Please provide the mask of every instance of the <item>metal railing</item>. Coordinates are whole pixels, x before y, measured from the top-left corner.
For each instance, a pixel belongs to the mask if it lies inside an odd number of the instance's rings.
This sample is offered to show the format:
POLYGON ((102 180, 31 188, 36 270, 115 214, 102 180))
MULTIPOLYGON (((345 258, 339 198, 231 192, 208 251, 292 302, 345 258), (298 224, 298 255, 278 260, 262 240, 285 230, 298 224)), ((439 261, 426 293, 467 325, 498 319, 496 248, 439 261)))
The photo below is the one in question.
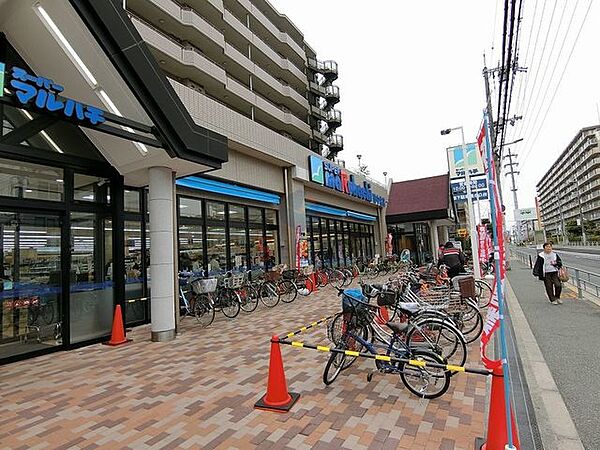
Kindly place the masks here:
MULTIPOLYGON (((569 271, 570 279, 567 283, 571 284, 572 286, 576 287, 578 298, 583 298, 583 291, 600 298, 600 274, 591 272, 578 268, 566 265, 562 265, 569 271)), ((511 256, 516 257, 522 262, 527 265, 532 269, 535 261, 533 260, 536 256, 511 248, 510 250, 511 256)))

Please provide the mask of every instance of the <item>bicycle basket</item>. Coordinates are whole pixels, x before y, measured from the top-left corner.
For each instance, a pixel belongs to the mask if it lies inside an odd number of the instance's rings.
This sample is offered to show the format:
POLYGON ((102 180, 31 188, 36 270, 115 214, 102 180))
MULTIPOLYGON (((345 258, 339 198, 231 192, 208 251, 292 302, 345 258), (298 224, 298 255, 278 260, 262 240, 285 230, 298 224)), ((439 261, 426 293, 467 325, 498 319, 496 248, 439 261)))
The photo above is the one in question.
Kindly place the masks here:
POLYGON ((369 303, 369 298, 365 297, 362 293, 361 289, 347 289, 343 291, 342 300, 342 310, 344 313, 361 312, 367 312, 367 307, 362 303, 369 303))
POLYGON ((461 298, 476 298, 475 286, 475 282, 474 277, 466 277, 458 281, 461 298))
POLYGON ((224 279, 223 282, 224 287, 231 289, 237 289, 241 288, 244 283, 245 278, 244 274, 240 274, 238 275, 233 275, 224 279))
POLYGON ((297 278, 298 272, 296 269, 292 269, 290 270, 286 270, 282 271, 282 275, 283 279, 288 280, 293 280, 297 278))
POLYGON ((217 278, 211 278, 209 279, 197 279, 192 281, 191 284, 192 289, 195 294, 202 294, 211 293, 215 291, 217 287, 217 282, 218 282, 217 278))
POLYGON ((377 305, 380 306, 391 306, 395 305, 396 301, 396 292, 394 291, 383 291, 377 298, 377 305))
POLYGON ((265 273, 262 269, 258 269, 256 270, 252 270, 249 275, 249 279, 250 281, 254 281, 258 280, 264 276, 266 274, 265 273))
POLYGON ((266 272, 264 277, 265 279, 265 281, 276 282, 280 280, 281 278, 281 273, 278 271, 268 271, 270 272, 266 272))

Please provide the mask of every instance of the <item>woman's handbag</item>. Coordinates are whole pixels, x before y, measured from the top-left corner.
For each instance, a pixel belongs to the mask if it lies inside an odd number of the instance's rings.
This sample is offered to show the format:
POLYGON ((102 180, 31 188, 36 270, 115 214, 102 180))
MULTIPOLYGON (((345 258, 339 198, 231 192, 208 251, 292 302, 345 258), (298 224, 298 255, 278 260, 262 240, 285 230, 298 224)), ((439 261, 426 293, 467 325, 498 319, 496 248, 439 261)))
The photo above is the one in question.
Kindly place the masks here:
POLYGON ((558 277, 561 282, 565 282, 569 281, 569 274, 567 268, 563 267, 561 267, 558 271, 558 277))

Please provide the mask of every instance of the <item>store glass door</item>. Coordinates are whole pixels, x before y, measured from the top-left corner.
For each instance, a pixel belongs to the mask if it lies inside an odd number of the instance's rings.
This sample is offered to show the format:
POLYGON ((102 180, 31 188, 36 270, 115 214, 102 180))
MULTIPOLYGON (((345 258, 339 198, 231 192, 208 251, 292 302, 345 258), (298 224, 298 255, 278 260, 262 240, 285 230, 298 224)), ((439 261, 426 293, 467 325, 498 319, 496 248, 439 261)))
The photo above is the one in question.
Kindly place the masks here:
POLYGON ((113 312, 113 256, 112 221, 104 215, 92 212, 71 212, 71 277, 69 303, 70 309, 70 344, 105 336, 110 334, 113 312))
POLYGON ((61 218, 57 215, 0 211, 0 266, 2 270, 0 282, 0 325, 0 359, 54 347, 62 344, 62 330, 61 245, 61 218))

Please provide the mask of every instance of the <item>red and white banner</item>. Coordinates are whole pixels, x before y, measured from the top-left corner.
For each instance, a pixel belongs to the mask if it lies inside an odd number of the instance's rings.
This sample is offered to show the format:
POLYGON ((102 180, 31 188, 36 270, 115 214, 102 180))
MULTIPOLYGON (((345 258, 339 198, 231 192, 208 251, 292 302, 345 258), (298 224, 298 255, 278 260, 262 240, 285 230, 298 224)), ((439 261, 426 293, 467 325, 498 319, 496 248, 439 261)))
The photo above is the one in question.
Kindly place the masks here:
MULTIPOLYGON (((482 361, 486 368, 490 369, 499 368, 502 364, 501 359, 497 360, 492 360, 487 357, 486 350, 488 344, 493 334, 500 326, 500 320, 497 291, 497 282, 501 283, 501 292, 504 292, 504 282, 506 273, 505 268, 505 253, 502 209, 497 184, 497 176, 494 164, 489 162, 485 156, 487 149, 486 131, 485 122, 477 138, 477 143, 480 151, 483 157, 485 171, 488 176, 488 186, 493 189, 492 195, 490 201, 495 203, 495 216, 492 222, 495 227, 495 231, 498 241, 499 254, 494 256, 500 260, 500 268, 499 273, 495 273, 495 276, 492 288, 490 304, 489 303, 486 319, 481 337, 480 351, 482 361)), ((492 251, 488 247, 487 256, 492 251)))

